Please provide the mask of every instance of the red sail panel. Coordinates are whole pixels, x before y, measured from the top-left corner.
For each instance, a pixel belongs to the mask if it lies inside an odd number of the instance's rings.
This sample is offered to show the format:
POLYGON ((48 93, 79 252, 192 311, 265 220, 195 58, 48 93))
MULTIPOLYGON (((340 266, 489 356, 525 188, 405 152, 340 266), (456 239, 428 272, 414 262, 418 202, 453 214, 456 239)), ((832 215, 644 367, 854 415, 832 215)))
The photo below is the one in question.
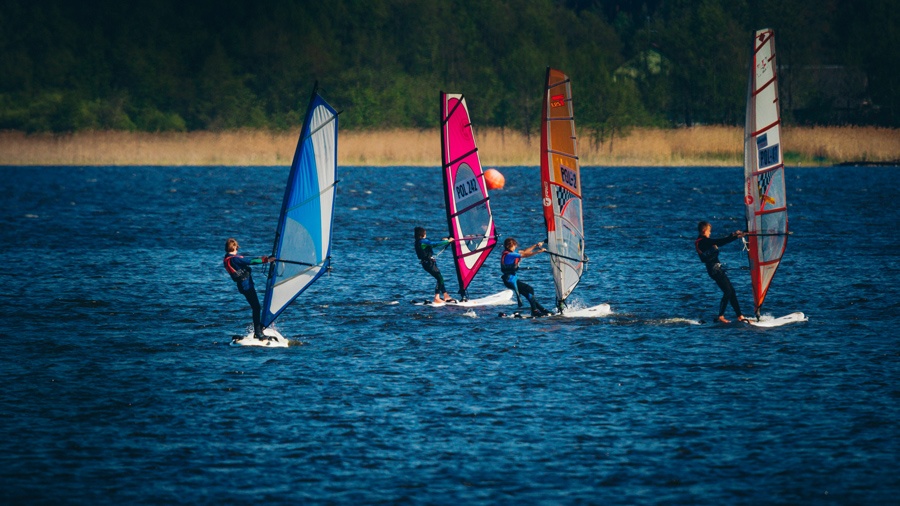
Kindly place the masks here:
POLYGON ((446 94, 441 91, 440 98, 442 145, 442 167, 446 209, 450 235, 456 239, 452 246, 460 292, 464 296, 469 285, 491 252, 496 242, 495 227, 491 211, 488 190, 484 178, 465 97, 460 94, 446 94))
POLYGON ((571 86, 568 76, 559 70, 547 68, 543 100, 541 130, 541 178, 543 210, 547 232, 547 249, 550 254, 551 266, 556 288, 557 305, 561 305, 576 287, 584 271, 584 232, 581 181, 574 122, 571 86))
POLYGON ((745 183, 744 192, 748 238, 748 255, 754 299, 755 311, 758 315, 785 250, 788 236, 788 225, 780 115, 778 100, 774 35, 772 29, 764 29, 756 32, 754 39, 754 48, 748 86, 744 146, 745 183))

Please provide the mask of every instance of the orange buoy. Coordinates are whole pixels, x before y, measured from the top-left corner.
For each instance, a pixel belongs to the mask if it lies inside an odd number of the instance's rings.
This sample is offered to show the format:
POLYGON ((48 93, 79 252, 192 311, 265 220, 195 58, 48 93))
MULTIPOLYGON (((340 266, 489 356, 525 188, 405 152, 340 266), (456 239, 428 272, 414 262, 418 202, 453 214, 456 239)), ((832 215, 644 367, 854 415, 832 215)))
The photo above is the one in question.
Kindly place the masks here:
POLYGON ((505 183, 505 178, 500 172, 493 168, 487 169, 484 173, 485 182, 486 182, 488 189, 494 190, 503 188, 505 183))

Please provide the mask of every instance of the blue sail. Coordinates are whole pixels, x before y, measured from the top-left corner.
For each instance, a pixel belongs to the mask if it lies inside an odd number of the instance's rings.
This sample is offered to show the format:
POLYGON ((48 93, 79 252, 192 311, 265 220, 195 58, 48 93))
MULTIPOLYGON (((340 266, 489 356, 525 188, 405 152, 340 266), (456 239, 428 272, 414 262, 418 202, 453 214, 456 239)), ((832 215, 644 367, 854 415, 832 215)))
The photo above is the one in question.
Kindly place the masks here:
POLYGON ((272 324, 284 309, 327 270, 331 259, 331 243, 337 169, 337 146, 338 124, 337 112, 314 89, 303 125, 287 182, 272 253, 276 260, 270 267, 262 310, 262 324, 265 328, 272 324))

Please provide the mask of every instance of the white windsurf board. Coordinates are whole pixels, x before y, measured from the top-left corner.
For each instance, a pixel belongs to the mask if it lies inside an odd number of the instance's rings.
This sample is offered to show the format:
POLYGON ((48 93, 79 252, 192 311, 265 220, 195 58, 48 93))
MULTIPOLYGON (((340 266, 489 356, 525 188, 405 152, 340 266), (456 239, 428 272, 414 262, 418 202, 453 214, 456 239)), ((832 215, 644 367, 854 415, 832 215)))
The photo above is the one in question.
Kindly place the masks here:
POLYGON ((524 319, 533 318, 595 318, 608 316, 613 313, 609 304, 604 303, 592 307, 577 309, 570 309, 565 311, 561 314, 557 312, 553 312, 543 316, 532 316, 529 309, 525 309, 511 313, 500 313, 499 316, 503 318, 520 318, 524 319))
POLYGON ((778 318, 762 317, 760 321, 757 321, 753 318, 748 318, 747 323, 753 326, 766 328, 771 327, 776 327, 792 323, 803 322, 808 321, 808 318, 801 312, 796 312, 778 318))
POLYGON ((447 302, 435 303, 432 298, 420 301, 413 301, 413 305, 421 305, 435 307, 453 306, 462 307, 473 307, 516 304, 517 302, 514 297, 514 292, 511 290, 505 290, 495 294, 476 299, 472 299, 465 301, 460 301, 452 300, 447 302))
POLYGON ((505 305, 517 304, 514 294, 512 290, 507 289, 498 293, 480 298, 476 299, 471 299, 467 301, 459 301, 455 303, 451 302, 450 305, 454 305, 462 307, 475 307, 482 306, 505 305))
POLYGON ((609 304, 604 303, 598 305, 586 308, 571 310, 566 310, 559 316, 570 318, 579 318, 604 317, 613 313, 609 304))
POLYGON ((233 339, 231 346, 254 346, 274 348, 285 348, 289 346, 288 340, 276 330, 271 328, 267 328, 262 332, 270 339, 260 340, 255 338, 252 330, 245 336, 239 339, 233 339))
POLYGON ((437 303, 432 299, 425 299, 423 300, 416 300, 412 301, 412 305, 422 306, 443 307, 449 304, 444 301, 437 303))
POLYGON ((546 315, 540 316, 532 316, 530 309, 523 309, 523 310, 510 313, 501 312, 497 315, 501 318, 531 319, 548 318, 556 315, 556 313, 551 313, 546 315))

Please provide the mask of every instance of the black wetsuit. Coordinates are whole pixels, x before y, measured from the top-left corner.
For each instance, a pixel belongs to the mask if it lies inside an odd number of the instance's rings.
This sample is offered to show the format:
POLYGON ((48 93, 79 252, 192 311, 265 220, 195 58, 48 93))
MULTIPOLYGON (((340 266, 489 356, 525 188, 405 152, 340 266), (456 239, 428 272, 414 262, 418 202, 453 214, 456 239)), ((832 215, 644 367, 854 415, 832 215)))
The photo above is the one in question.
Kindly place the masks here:
POLYGON ((723 296, 720 302, 719 316, 724 316, 725 310, 729 302, 738 317, 742 316, 737 297, 734 289, 725 271, 718 258, 718 247, 731 243, 739 237, 733 235, 716 239, 708 238, 701 236, 695 240, 695 249, 701 261, 705 264, 708 274, 716 283, 723 292, 723 296))
POLYGON ((451 241, 445 241, 433 242, 425 238, 420 238, 415 240, 415 250, 418 257, 424 270, 434 277, 437 282, 435 288, 435 294, 439 295, 447 292, 442 275, 438 268, 434 256, 433 247, 438 246, 444 246, 451 241))

